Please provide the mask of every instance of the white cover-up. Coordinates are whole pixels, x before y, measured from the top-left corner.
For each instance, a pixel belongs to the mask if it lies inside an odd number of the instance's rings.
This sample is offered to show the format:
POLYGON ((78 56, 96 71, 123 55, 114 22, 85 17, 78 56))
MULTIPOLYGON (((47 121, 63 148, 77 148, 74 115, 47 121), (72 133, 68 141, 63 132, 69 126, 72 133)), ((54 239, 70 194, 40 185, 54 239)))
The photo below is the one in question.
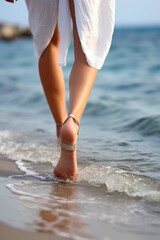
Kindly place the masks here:
MULTIPOLYGON (((115 11, 115 0, 74 0, 75 11, 77 28, 82 48, 85 55, 88 64, 93 67, 99 69, 101 68, 109 51, 111 44, 114 27, 115 11)), ((34 48, 35 55, 39 59, 41 55, 49 43, 53 35, 57 21, 61 37, 60 48, 59 65, 66 65, 66 58, 71 39, 72 24, 69 6, 69 0, 26 0, 26 3, 29 15, 29 23, 31 31, 33 36, 34 48)))

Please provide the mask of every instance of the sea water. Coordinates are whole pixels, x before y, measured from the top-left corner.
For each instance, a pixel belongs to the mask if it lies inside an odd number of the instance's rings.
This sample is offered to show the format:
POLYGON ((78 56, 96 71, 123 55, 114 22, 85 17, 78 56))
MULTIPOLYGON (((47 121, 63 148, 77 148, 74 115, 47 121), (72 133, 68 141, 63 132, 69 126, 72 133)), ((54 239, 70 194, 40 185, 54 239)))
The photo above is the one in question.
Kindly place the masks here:
MULTIPOLYGON (((75 183, 65 183, 53 176, 53 169, 59 159, 60 147, 56 138, 55 125, 44 96, 40 82, 37 67, 37 63, 33 55, 32 39, 18 40, 10 42, 0 41, 0 154, 14 161, 25 174, 11 177, 6 184, 7 191, 14 192, 21 203, 22 213, 33 221, 28 223, 23 215, 21 224, 38 230, 49 231, 73 239, 121 239, 125 236, 129 239, 159 239, 160 229, 160 91, 160 28, 156 27, 148 28, 117 28, 114 33, 112 47, 103 67, 99 73, 81 122, 80 135, 78 139, 78 177, 75 183)), ((67 66, 63 68, 67 94, 66 100, 68 105, 69 92, 68 87, 68 80, 73 60, 73 45, 71 45, 67 59, 67 66)), ((12 217, 8 218, 5 214, 0 214, 8 223, 13 224, 12 217)))

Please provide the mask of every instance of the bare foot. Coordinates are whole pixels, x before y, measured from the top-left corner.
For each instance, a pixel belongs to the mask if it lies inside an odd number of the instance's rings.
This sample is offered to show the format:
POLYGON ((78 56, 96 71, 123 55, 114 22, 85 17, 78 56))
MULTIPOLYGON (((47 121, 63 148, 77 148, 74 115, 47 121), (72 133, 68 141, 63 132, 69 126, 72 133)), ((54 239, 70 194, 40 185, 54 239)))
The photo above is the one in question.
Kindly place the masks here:
MULTIPOLYGON (((61 178, 65 180, 69 179, 71 180, 75 180, 77 173, 77 167, 76 150, 71 150, 73 151, 64 150, 61 146, 61 155, 59 161, 57 165, 54 169, 54 175, 59 178, 61 178)), ((66 123, 62 126, 60 135, 61 139, 61 142, 65 144, 70 144, 75 145, 76 143, 77 137, 78 127, 75 123, 72 118, 69 118, 66 123)))

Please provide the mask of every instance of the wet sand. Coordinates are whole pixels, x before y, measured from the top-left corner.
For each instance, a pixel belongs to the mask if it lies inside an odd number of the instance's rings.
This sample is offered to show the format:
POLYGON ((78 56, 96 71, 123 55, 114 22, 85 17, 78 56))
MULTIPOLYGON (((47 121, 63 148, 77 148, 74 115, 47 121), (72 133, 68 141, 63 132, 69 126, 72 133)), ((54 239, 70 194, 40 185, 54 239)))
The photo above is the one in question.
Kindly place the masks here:
POLYGON ((6 158, 1 155, 0 156, 0 176, 3 177, 8 177, 12 175, 23 174, 17 167, 15 163, 11 160, 6 158))
MULTIPOLYGON (((62 240, 67 238, 65 238, 53 235, 53 233, 44 233, 36 231, 36 232, 31 230, 31 231, 24 229, 15 227, 3 222, 3 219, 1 219, 0 224, 0 240, 13 240, 17 239, 30 240, 49 240, 54 238, 56 240, 62 240)), ((13 195, 5 186, 7 178, 13 175, 22 175, 23 173, 18 169, 16 165, 13 161, 6 158, 1 155, 0 156, 0 184, 2 192, 1 191, 0 204, 1 204, 2 199, 6 198, 6 201, 12 201, 11 195, 13 195), (4 191, 2 190, 3 188, 7 190, 4 191), (7 193, 5 197, 5 195, 6 191, 7 193), (10 199, 10 200, 8 199, 9 197, 10 199)), ((13 204, 12 202, 11 205, 13 204)), ((7 208, 6 211, 8 210, 7 208)), ((2 214, 1 212, 0 215, 2 214)))
POLYGON ((16 228, 6 224, 2 222, 0 222, 0 239, 3 240, 14 240, 18 239, 29 240, 53 240, 53 239, 57 240, 61 240, 66 239, 66 238, 55 236, 53 238, 53 234, 49 234, 37 232, 31 232, 21 229, 16 228))

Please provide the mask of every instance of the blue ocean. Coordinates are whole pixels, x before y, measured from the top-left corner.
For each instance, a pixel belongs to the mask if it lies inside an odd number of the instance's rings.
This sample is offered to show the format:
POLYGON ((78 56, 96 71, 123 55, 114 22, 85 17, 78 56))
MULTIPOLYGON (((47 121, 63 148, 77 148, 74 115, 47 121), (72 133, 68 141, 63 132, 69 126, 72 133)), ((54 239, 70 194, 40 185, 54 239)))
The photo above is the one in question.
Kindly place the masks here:
MULTIPOLYGON (((56 139, 55 124, 53 120, 43 92, 38 73, 37 62, 34 56, 32 39, 23 39, 11 41, 0 41, 0 155, 14 162, 23 173, 7 179, 5 191, 10 191, 20 204, 21 208, 12 207, 12 217, 2 211, 6 203, 1 200, 0 220, 19 227, 31 229, 35 231, 51 232, 67 239, 96 239, 113 240, 119 239, 158 240, 160 235, 160 27, 126 27, 115 29, 111 48, 104 65, 100 70, 82 119, 80 133, 78 140, 78 177, 76 182, 69 182, 65 183, 53 176, 53 169, 59 159, 60 147, 56 139), (52 216, 52 221, 47 220, 46 213, 52 216)), ((71 44, 67 58, 67 66, 63 68, 65 78, 68 104, 68 80, 73 61, 73 45, 71 44)))

